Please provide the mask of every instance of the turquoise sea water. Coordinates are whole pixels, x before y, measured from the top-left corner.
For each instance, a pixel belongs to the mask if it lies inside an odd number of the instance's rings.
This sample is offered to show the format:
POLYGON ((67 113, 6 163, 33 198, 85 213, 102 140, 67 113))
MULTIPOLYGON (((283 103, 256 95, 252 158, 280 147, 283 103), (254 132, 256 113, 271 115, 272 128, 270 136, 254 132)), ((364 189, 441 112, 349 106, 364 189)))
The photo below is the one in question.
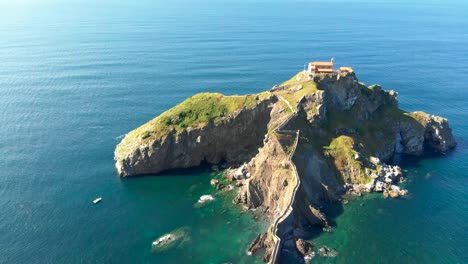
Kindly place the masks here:
POLYGON ((401 107, 407 110, 421 110, 448 117, 459 144, 455 151, 445 156, 433 156, 424 160, 404 158, 404 168, 408 170, 410 197, 397 200, 384 200, 376 196, 368 196, 340 208, 327 208, 336 224, 331 234, 315 233, 312 237, 317 245, 334 247, 340 253, 333 259, 313 259, 319 263, 466 263, 468 259, 468 198, 468 83, 468 4, 463 1, 377 1, 251 1, 137 1, 67 1, 38 1, 0 2, 0 181, 0 263, 249 263, 260 260, 244 255, 248 243, 266 226, 231 205, 230 194, 217 193, 209 186, 210 172, 203 168, 156 176, 122 180, 117 177, 113 165, 113 150, 124 134, 195 93, 208 91, 229 94, 242 94, 262 91, 291 77, 308 61, 335 58, 337 64, 353 66, 360 80, 368 84, 378 83, 399 93, 401 107), (151 253, 151 242, 165 233, 186 226, 191 232, 191 244, 163 254, 151 253), (193 207, 201 194, 213 193, 217 200, 203 208, 193 207), (91 201, 101 195, 104 201, 94 206, 91 201))

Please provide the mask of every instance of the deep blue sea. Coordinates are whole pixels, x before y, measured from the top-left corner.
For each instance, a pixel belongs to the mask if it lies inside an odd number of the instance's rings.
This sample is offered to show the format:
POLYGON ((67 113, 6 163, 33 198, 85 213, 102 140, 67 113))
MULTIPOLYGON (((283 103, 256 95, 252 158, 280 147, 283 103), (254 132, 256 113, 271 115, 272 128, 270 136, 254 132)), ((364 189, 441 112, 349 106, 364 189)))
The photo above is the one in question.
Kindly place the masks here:
POLYGON ((459 144, 453 153, 422 159, 404 159, 410 195, 405 199, 385 200, 373 194, 344 206, 344 210, 327 209, 336 224, 332 232, 311 237, 317 246, 327 245, 338 250, 338 257, 330 259, 314 258, 315 263, 468 263, 468 1, 254 1, 161 1, 23 1, 0 1, 0 263, 250 263, 261 261, 245 254, 246 248, 257 233, 265 229, 265 225, 231 204, 231 194, 216 193, 209 184, 211 177, 218 177, 205 168, 123 180, 117 177, 113 162, 113 152, 123 135, 197 92, 219 92, 227 94, 259 93, 293 76, 309 61, 335 59, 336 64, 353 66, 360 81, 399 91, 400 106, 409 111, 420 110, 447 117, 459 144), (163 234, 182 227, 191 231, 188 244, 162 254, 151 252, 151 242, 163 234), (217 199, 203 208, 193 206, 202 194, 213 194, 217 199), (96 197, 103 197, 101 204, 91 204, 96 197))

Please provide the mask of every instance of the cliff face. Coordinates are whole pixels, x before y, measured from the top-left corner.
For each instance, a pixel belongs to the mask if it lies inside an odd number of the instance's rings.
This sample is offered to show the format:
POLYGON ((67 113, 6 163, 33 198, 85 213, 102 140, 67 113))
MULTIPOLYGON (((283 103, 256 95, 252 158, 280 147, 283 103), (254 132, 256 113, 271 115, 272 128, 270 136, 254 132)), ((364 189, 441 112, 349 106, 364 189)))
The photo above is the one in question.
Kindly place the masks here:
MULTIPOLYGON (((186 168, 200 165, 204 161, 214 164, 225 161, 231 164, 236 164, 248 160, 255 155, 262 143, 267 130, 267 125, 270 120, 270 113, 276 98, 271 95, 258 100, 245 108, 241 101, 239 108, 229 114, 221 113, 225 116, 217 116, 202 124, 197 123, 194 127, 188 127, 178 131, 175 127, 170 127, 167 134, 154 137, 150 136, 144 137, 152 132, 158 133, 158 127, 148 124, 128 134, 117 147, 115 153, 116 167, 119 175, 124 177, 134 175, 155 174, 165 170, 177 168, 186 168), (223 118, 215 122, 216 117, 223 118)), ((220 100, 237 100, 238 98, 227 98, 220 100)), ((173 119, 178 117, 181 113, 176 113, 173 119)))
POLYGON ((438 152, 445 153, 455 146, 456 143, 448 124, 448 119, 427 114, 423 112, 414 112, 409 114, 410 118, 405 118, 400 120, 399 129, 399 134, 397 137, 403 146, 403 153, 414 155, 422 155, 425 145, 438 152))
POLYGON ((204 161, 215 164, 224 161, 233 166, 243 165, 237 169, 229 170, 226 177, 239 182, 238 195, 234 202, 250 208, 264 207, 264 211, 273 221, 268 234, 257 240, 262 243, 251 248, 266 247, 265 261, 277 260, 277 252, 283 247, 294 249, 305 225, 316 224, 328 227, 327 217, 318 210, 325 203, 339 200, 344 192, 379 191, 398 193, 399 188, 392 184, 398 179, 400 171, 385 164, 397 153, 413 155, 422 155, 426 147, 444 153, 456 145, 447 119, 420 112, 410 113, 399 109, 397 95, 395 91, 385 91, 378 85, 366 86, 358 81, 354 73, 324 74, 311 77, 307 73, 301 72, 281 85, 276 86, 268 92, 256 95, 228 97, 217 94, 204 94, 201 98, 193 97, 127 135, 117 147, 115 153, 116 167, 120 176, 127 176, 157 173, 169 169, 197 166, 204 161))

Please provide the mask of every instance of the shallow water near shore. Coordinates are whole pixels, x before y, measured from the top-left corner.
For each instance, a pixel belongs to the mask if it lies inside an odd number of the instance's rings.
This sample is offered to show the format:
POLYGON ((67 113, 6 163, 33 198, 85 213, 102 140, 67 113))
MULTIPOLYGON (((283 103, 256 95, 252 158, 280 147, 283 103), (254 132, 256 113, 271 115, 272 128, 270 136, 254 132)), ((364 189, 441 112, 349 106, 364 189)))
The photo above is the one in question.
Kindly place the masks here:
MULTIPOLYGON (((311 227, 309 231, 317 250, 321 247, 328 247, 338 251, 338 256, 334 258, 316 256, 311 263, 395 263, 395 259, 402 263, 464 263, 460 257, 467 253, 464 245, 466 238, 466 225, 464 216, 453 216, 453 212, 461 209, 466 210, 467 206, 456 199, 464 199, 464 193, 466 186, 466 179, 459 172, 460 167, 455 164, 454 154, 449 155, 421 160, 409 158, 401 165, 408 170, 405 174, 407 182, 400 184, 409 190, 409 195, 395 199, 384 199, 381 193, 374 193, 352 198, 347 205, 336 204, 325 207, 324 211, 332 218, 332 232, 324 233, 318 228, 311 227), (453 168, 440 170, 441 157, 452 164, 453 168)), ((297 260, 293 255, 283 254, 286 259, 292 261, 297 260)))
POLYGON ((421 110, 448 118, 459 144, 453 153, 421 160, 405 158, 402 163, 409 179, 405 186, 410 192, 408 197, 392 200, 369 195, 342 206, 327 208, 336 224, 331 233, 316 232, 311 238, 318 247, 325 245, 337 249, 336 258, 314 258, 313 263, 464 263, 468 258, 468 197, 468 70, 466 66, 468 41, 468 4, 464 1, 411 1, 343 2, 333 1, 313 2, 275 0, 266 2, 228 1, 149 1, 89 2, 74 0, 65 5, 53 0, 0 2, 0 219, 0 263, 245 263, 260 262, 259 258, 245 255, 248 245, 266 226, 231 204, 231 197, 210 187, 211 171, 201 168, 132 179, 117 178, 113 163, 113 152, 123 135, 197 92, 218 92, 226 94, 243 94, 260 92, 286 80, 302 69, 306 61, 335 59, 338 65, 351 65, 360 81, 370 85, 376 83, 399 92, 400 106, 409 111, 421 110), (191 240, 183 249, 154 255, 150 244, 160 236, 180 227, 190 228, 191 240), (213 194, 216 200, 199 208, 193 206, 203 194, 213 194), (104 198, 98 205, 91 202, 97 197, 104 198))
MULTIPOLYGON (((464 245, 466 238, 466 218, 452 215, 457 210, 467 210, 468 206, 457 201, 465 199, 466 177, 460 171, 466 169, 466 164, 460 166, 456 158, 457 152, 447 155, 435 155, 427 157, 423 160, 406 157, 401 165, 406 169, 407 182, 401 184, 409 190, 409 195, 398 199, 383 199, 381 194, 377 193, 358 198, 344 207, 335 219, 335 226, 332 233, 327 233, 319 237, 315 241, 318 247, 325 245, 339 250, 340 258, 333 260, 324 258, 318 259, 316 263, 347 263, 351 260, 365 259, 364 262, 370 261, 379 255, 378 263, 394 263, 395 259, 403 263, 464 263, 460 257, 467 253, 464 245), (450 166, 441 169, 440 165, 447 162, 450 166), (383 243, 374 243, 374 241, 383 241, 383 243)), ((337 212, 341 206, 331 206, 330 210, 337 212)))

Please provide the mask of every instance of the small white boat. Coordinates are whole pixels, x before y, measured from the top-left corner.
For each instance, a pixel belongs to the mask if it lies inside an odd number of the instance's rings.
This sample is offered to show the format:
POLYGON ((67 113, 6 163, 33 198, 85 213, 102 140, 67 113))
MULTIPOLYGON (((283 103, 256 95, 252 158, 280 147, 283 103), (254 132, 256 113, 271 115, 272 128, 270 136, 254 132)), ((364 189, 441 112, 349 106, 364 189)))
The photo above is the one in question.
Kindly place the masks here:
POLYGON ((100 198, 97 198, 94 200, 93 201, 94 204, 96 204, 100 202, 101 202, 102 198, 103 197, 98 197, 100 198))
POLYGON ((152 243, 153 246, 157 246, 161 244, 161 243, 165 243, 169 242, 172 238, 173 237, 169 234, 165 235, 161 237, 157 240, 152 243))

